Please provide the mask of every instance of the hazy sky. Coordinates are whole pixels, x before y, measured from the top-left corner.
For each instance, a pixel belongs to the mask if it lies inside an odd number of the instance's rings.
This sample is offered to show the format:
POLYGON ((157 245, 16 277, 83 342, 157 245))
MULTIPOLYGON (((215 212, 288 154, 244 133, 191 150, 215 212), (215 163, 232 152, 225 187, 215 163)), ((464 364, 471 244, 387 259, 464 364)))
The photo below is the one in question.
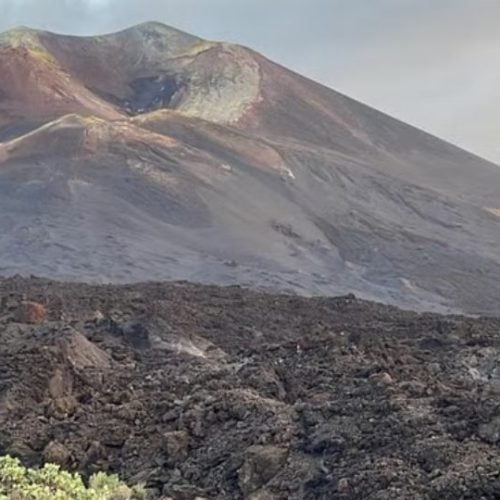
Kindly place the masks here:
POLYGON ((147 20, 160 21, 206 38, 238 42, 256 49, 273 59, 301 73, 404 120, 500 163, 500 0, 0 0, 0 31, 16 25, 24 25, 73 34, 91 34, 109 32, 147 20))

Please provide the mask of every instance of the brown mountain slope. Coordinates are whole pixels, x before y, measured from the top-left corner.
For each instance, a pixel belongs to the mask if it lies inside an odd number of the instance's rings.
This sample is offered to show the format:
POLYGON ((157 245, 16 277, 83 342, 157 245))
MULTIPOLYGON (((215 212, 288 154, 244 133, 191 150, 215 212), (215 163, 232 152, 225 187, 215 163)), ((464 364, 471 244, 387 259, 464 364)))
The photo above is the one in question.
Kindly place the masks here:
POLYGON ((419 309, 445 309, 496 313, 500 294, 500 168, 278 66, 246 48, 223 43, 208 42, 157 23, 147 23, 116 34, 83 38, 20 29, 0 35, 0 178, 0 274, 29 273, 61 278, 119 282, 163 278, 177 278, 220 283, 240 283, 312 293, 356 293, 362 296, 419 309))

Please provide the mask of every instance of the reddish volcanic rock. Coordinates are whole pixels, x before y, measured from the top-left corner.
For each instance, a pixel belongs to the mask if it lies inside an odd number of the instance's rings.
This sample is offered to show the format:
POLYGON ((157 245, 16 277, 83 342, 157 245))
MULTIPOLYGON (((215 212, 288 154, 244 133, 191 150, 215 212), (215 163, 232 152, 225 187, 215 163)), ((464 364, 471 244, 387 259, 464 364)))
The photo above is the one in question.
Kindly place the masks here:
POLYGON ((46 319, 47 314, 44 306, 36 302, 24 301, 19 306, 15 312, 15 317, 16 321, 20 323, 33 324, 39 324, 43 323, 46 319))

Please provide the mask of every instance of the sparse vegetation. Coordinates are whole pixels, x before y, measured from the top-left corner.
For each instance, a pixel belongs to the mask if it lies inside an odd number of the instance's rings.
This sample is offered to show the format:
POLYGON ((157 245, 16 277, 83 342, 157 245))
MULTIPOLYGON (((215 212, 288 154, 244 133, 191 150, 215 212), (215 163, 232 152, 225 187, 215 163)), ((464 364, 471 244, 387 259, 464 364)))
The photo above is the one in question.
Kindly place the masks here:
POLYGON ((52 464, 45 464, 41 469, 32 469, 23 467, 19 460, 8 456, 0 457, 0 500, 135 500, 146 499, 146 493, 142 486, 129 487, 115 475, 109 475, 102 472, 96 473, 91 477, 87 486, 80 475, 61 470, 59 466, 52 464))

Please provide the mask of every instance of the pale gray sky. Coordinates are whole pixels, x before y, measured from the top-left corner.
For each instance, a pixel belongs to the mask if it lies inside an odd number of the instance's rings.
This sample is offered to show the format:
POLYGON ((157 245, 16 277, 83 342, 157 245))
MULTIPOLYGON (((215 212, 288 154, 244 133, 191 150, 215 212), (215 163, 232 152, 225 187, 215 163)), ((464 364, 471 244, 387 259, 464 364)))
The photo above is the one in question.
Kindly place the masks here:
POLYGON ((0 31, 20 24, 71 34, 93 34, 113 31, 147 20, 160 21, 206 38, 238 42, 256 49, 272 59, 331 87, 495 161, 500 163, 500 20, 500 0, 0 0, 0 31))

